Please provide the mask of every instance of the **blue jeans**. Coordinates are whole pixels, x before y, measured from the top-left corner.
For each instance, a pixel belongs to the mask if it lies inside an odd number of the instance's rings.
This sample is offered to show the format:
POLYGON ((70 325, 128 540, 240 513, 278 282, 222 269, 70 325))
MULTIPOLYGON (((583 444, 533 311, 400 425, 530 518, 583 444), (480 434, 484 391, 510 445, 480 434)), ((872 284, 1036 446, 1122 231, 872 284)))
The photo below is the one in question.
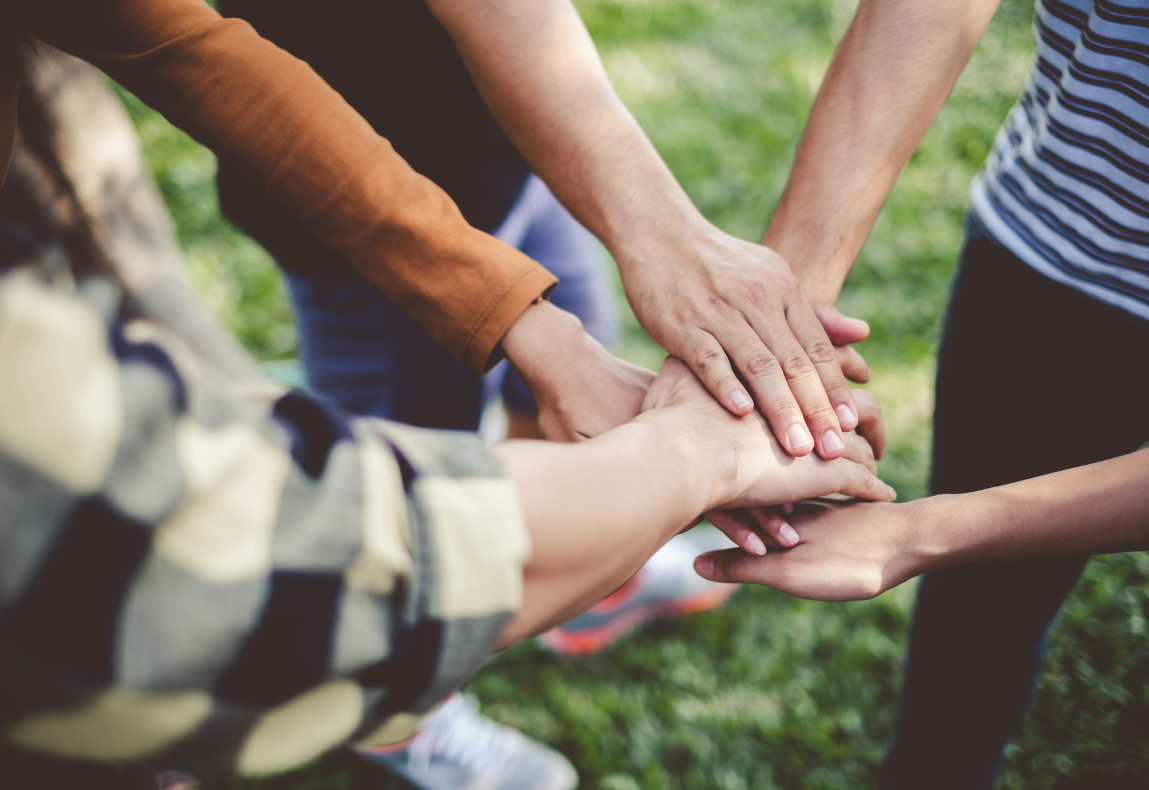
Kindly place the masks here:
MULTIPOLYGON (((957 493, 980 490, 1134 452, 1149 434, 1149 326, 1040 275, 995 242, 972 218, 951 297, 938 363, 931 486, 934 493, 957 493)), ((882 787, 891 790, 971 790, 991 787, 1006 742, 1017 729, 1039 675, 1050 625, 1087 563, 1087 556, 1062 559, 970 565, 927 574, 920 584, 911 630, 908 662, 896 737, 883 768, 882 787)))
MULTIPOLYGON (((323 265, 324 277, 287 273, 296 314, 302 356, 311 389, 332 399, 353 413, 377 416, 419 426, 475 431, 479 424, 484 396, 484 382, 432 342, 426 332, 344 261, 333 254, 323 265)), ((544 265, 561 280, 550 301, 580 317, 588 332, 606 345, 613 342, 619 328, 612 287, 602 256, 592 236, 566 212, 539 178, 531 176, 511 211, 493 234, 544 265)), ((506 407, 519 414, 535 412, 534 402, 520 379, 503 362, 488 374, 487 389, 500 389, 506 407)))

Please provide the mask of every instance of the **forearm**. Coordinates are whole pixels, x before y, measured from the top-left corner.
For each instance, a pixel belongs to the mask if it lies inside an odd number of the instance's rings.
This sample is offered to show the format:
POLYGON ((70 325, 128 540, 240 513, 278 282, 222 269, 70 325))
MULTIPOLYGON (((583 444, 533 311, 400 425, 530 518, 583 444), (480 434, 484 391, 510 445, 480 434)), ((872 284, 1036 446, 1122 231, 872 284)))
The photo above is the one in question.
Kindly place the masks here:
POLYGON ((977 561, 1108 553, 1149 549, 1149 449, 1122 457, 970 494, 937 497, 911 504, 916 509, 920 572, 977 561))
POLYGON ((199 0, 58 0, 52 3, 16 2, 14 12, 29 33, 97 65, 214 152, 240 166, 251 181, 300 220, 322 241, 350 262, 429 332, 435 341, 478 373, 486 368, 500 339, 531 301, 554 285, 555 279, 528 257, 468 225, 446 193, 418 174, 358 114, 307 65, 257 35, 247 23, 221 17, 199 0))
POLYGON ((707 508, 712 492, 707 479, 714 464, 697 451, 681 430, 668 427, 671 421, 647 415, 589 441, 573 445, 536 442, 508 442, 494 448, 511 480, 515 483, 532 545, 531 558, 524 571, 523 607, 504 633, 504 645, 588 608, 632 576, 657 549, 707 508))
POLYGON ((569 0, 430 0, 429 6, 453 38, 484 97, 498 121, 534 169, 571 213, 610 248, 622 265, 630 258, 649 255, 648 250, 667 238, 707 226, 612 87, 591 38, 569 0))
POLYGON ((935 118, 998 5, 999 0, 862 0, 852 23, 835 54, 811 113, 786 190, 762 242, 785 258, 808 290, 831 303, 835 301, 845 278, 895 180, 935 118))

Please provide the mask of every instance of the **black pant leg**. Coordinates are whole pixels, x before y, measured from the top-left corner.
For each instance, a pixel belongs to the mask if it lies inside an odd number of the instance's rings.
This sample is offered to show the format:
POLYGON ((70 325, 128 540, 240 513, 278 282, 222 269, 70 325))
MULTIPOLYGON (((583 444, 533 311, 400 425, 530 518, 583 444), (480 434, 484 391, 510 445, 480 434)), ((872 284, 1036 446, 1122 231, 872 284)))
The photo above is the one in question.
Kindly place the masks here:
MULTIPOLYGON (((978 490, 1114 457, 1135 450, 1146 436, 1143 363, 1149 358, 1149 328, 1038 274, 981 233, 972 225, 955 283, 939 360, 931 489, 936 493, 957 493, 978 490)), ((986 788, 991 785, 1005 742, 1016 729, 1039 673, 1047 629, 1088 560, 1081 558, 972 565, 930 574, 921 581, 914 617, 897 735, 882 772, 884 788, 986 788)))

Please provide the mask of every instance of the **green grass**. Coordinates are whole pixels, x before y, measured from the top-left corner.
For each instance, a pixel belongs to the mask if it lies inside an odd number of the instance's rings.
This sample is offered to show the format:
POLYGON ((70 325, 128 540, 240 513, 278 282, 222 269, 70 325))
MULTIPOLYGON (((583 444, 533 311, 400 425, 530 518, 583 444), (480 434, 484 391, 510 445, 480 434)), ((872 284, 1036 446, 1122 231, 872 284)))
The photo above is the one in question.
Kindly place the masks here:
MULTIPOLYGON (((893 723, 913 584, 869 602, 839 605, 798 601, 768 589, 746 588, 717 612, 649 627, 604 653, 581 661, 558 658, 525 643, 494 658, 470 687, 490 715, 560 749, 578 765, 585 789, 871 788, 893 723)), ((854 9, 849 0, 578 0, 618 90, 701 210, 722 228, 747 239, 758 239, 784 185, 795 146, 830 56, 854 9)), ((891 443, 882 472, 905 499, 925 495, 934 354, 951 271, 957 255, 968 185, 1032 65, 1031 5, 1007 0, 942 114, 898 182, 851 276, 839 306, 871 323, 874 335, 862 348, 876 372, 871 388, 883 399, 891 443)), ((1117 555, 1094 561, 1054 632, 1047 667, 1024 732, 1010 749, 999 788, 1048 788, 1071 776, 1090 786, 1105 774, 1149 775, 1149 638, 1146 627, 1149 556, 1117 555)), ((215 312, 262 360, 290 357, 295 340, 282 285, 265 253, 219 219, 211 182, 214 159, 143 107, 129 102, 160 184, 176 219, 194 285, 215 312)), ((236 786, 289 790, 405 786, 334 755, 295 774, 236 786)), ((650 366, 660 354, 630 316, 620 354, 650 366)))

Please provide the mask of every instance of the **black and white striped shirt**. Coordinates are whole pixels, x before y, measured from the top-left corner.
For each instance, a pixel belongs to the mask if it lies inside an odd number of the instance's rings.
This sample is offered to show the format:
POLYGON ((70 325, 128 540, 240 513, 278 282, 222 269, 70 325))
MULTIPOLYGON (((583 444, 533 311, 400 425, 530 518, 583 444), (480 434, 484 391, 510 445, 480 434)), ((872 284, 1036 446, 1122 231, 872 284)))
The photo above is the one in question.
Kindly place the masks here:
POLYGON ((1092 297, 1149 321, 1149 0, 1038 0, 1036 10, 1037 63, 1025 90, 999 132, 992 152, 972 188, 972 210, 994 237, 1031 267, 1092 297))

